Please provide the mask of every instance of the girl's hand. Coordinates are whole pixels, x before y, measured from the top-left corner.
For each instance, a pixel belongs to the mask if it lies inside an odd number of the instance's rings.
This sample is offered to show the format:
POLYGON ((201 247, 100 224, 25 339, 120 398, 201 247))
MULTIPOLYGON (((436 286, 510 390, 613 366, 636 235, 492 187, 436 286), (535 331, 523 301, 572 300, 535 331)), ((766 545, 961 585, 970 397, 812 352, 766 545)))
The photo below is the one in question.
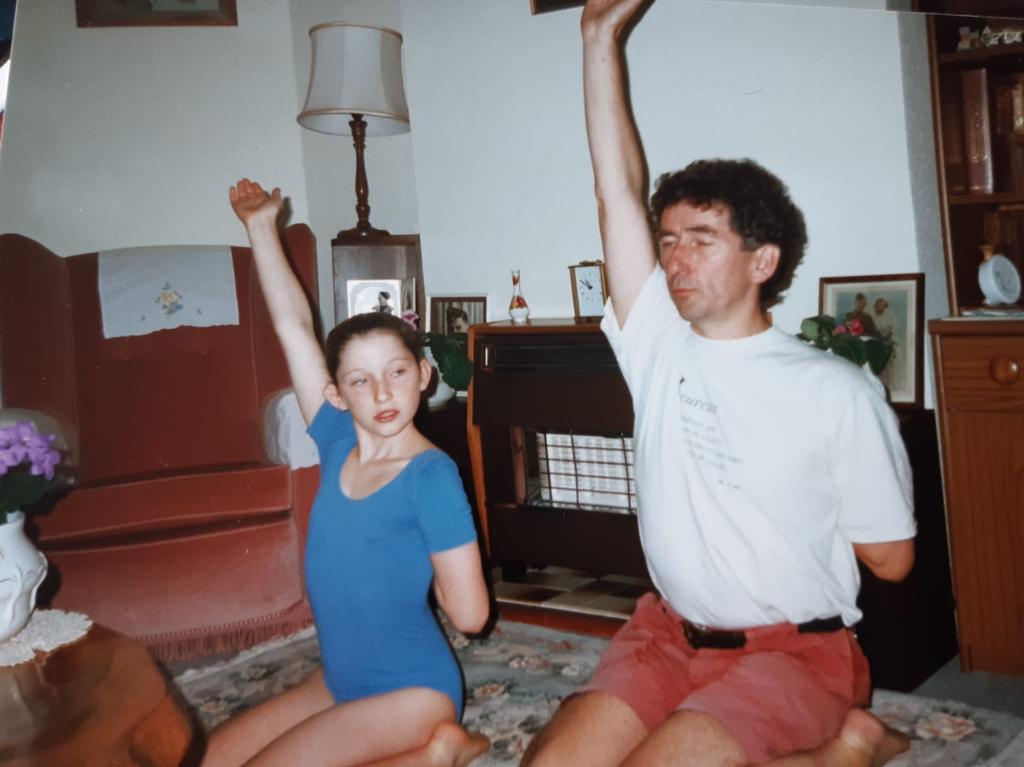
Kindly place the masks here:
POLYGON ((247 227, 254 221, 263 220, 276 221, 283 205, 280 189, 275 187, 269 195, 258 183, 243 178, 234 186, 229 189, 229 197, 232 208, 238 217, 247 227))

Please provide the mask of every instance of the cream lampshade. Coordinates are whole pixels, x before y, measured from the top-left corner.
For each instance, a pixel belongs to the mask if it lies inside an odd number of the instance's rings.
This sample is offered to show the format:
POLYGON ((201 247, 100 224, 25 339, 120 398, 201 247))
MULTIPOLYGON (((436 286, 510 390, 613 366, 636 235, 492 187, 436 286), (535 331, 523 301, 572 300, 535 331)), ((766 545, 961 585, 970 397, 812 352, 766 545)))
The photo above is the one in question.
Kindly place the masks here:
POLYGON ((409 117, 403 87, 401 64, 401 35, 393 30, 381 27, 336 22, 316 25, 309 32, 312 44, 311 69, 306 102, 297 120, 303 127, 323 133, 352 136, 357 158, 356 178, 357 212, 358 221, 356 227, 338 233, 338 237, 349 236, 387 235, 387 231, 375 229, 369 223, 368 187, 363 156, 366 136, 393 135, 409 131, 409 117))

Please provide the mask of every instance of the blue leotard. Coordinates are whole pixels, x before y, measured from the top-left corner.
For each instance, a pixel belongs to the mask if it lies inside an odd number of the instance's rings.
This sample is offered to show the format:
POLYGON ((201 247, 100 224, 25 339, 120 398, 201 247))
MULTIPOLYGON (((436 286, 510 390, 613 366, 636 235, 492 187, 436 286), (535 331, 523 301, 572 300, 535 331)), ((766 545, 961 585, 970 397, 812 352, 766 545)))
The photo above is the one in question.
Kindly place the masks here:
POLYGON ((305 568, 306 585, 318 632, 326 685, 337 703, 410 687, 429 687, 450 696, 460 717, 464 692, 460 668, 428 604, 427 595, 434 572, 428 555, 474 541, 476 534, 466 496, 454 462, 440 450, 427 450, 415 456, 393 480, 366 498, 352 501, 340 489, 341 467, 357 441, 350 414, 324 403, 308 429, 320 453, 321 483, 312 509, 307 541, 305 568))

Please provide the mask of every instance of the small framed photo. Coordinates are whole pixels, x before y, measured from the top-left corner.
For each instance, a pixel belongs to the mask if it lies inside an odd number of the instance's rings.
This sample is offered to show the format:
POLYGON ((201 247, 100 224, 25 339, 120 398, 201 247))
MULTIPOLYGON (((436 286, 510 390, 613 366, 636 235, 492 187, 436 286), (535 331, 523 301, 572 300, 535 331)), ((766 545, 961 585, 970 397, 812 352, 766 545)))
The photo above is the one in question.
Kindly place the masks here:
POLYGON ((585 4, 585 0, 530 0, 531 10, 531 14, 536 14, 577 7, 581 7, 585 4))
POLYGON ((879 377, 888 390, 891 404, 896 407, 919 408, 923 405, 924 273, 837 277, 825 277, 820 280, 819 313, 835 317, 838 323, 858 322, 864 334, 892 342, 892 355, 879 377))
POLYGON ((346 283, 349 316, 372 312, 392 314, 399 317, 406 311, 413 310, 415 299, 415 279, 349 279, 346 283))
POLYGON ((238 26, 236 0, 75 0, 78 27, 153 26, 238 26))
POLYGON ((487 297, 480 295, 471 295, 451 296, 431 295, 429 299, 429 331, 446 335, 451 335, 455 333, 467 333, 471 325, 487 322, 487 297))
POLYGON ((574 313, 575 319, 600 318, 603 314, 608 294, 605 270, 603 261, 585 262, 569 267, 572 290, 574 313))

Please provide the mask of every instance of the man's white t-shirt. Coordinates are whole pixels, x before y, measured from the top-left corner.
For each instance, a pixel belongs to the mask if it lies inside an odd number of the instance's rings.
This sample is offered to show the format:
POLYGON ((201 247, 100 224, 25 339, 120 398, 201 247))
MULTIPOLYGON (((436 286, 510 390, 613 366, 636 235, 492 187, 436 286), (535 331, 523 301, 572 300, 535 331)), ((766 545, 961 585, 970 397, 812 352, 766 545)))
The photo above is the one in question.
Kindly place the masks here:
POLYGON ((876 378, 846 360, 822 352, 774 328, 737 340, 711 340, 698 335, 679 314, 668 292, 664 272, 657 266, 640 292, 623 328, 619 328, 609 300, 602 324, 630 390, 635 412, 634 454, 640 534, 649 570, 657 589, 678 613, 694 623, 721 628, 744 628, 840 615, 848 626, 862 617, 855 604, 860 581, 852 544, 903 540, 915 536, 910 470, 896 419, 876 378))

